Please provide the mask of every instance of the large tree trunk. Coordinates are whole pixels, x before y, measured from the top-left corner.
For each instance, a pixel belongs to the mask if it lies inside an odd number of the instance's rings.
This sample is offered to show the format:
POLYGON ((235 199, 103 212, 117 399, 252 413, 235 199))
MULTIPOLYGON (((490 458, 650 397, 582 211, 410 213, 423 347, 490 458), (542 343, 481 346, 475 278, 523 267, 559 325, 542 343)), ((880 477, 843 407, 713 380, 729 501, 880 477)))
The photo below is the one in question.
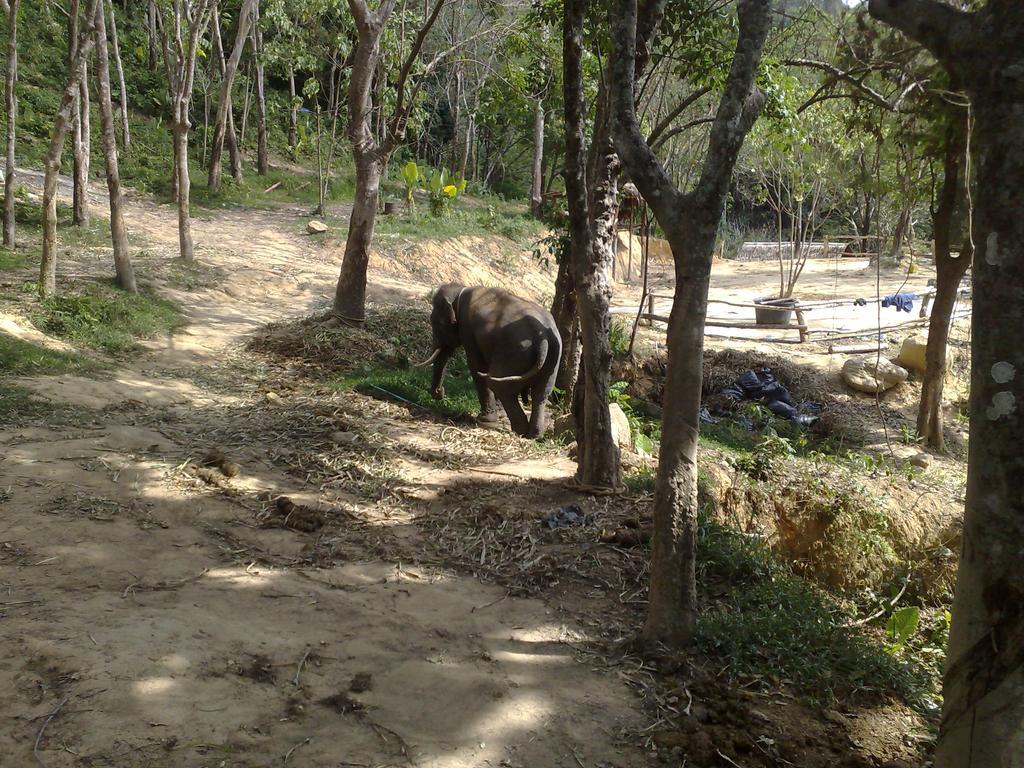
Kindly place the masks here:
POLYGON ((382 167, 373 157, 356 159, 356 190, 340 276, 337 284, 333 310, 334 315, 345 322, 360 323, 365 320, 366 275, 376 218, 382 167))
POLYGON ((97 6, 96 17, 96 73, 107 181, 110 205, 110 225, 117 284, 123 289, 133 293, 138 292, 129 253, 127 234, 123 212, 123 200, 120 183, 115 121, 110 90, 110 73, 104 7, 101 1, 97 6))
POLYGON ((531 196, 531 210, 534 216, 540 216, 543 206, 543 172, 544 150, 545 114, 543 99, 538 97, 534 112, 534 128, 533 143, 534 147, 532 169, 531 196))
POLYGON ((5 92, 5 97, 7 116, 7 140, 4 190, 3 245, 12 250, 15 246, 15 187, 16 165, 15 155, 16 143, 17 101, 16 87, 18 66, 17 45, 17 19, 20 0, 9 0, 8 19, 9 30, 5 92))
POLYGON ((935 768, 1015 768, 1024 764, 1024 572, 1019 554, 1024 535, 1024 456, 1019 447, 1024 430, 1024 348, 1021 344, 1024 312, 1020 288, 1024 283, 1024 223, 1019 204, 1024 191, 1024 88, 1024 5, 1017 0, 991 0, 977 13, 965 13, 933 0, 870 0, 870 12, 925 45, 968 91, 976 120, 973 136, 978 158, 972 322, 972 368, 970 398, 970 439, 965 519, 943 690, 943 711, 935 757, 935 768))
POLYGON ((69 67, 69 77, 54 122, 54 127, 44 163, 45 168, 42 207, 43 242, 39 284, 40 295, 45 298, 54 294, 56 289, 56 242, 57 188, 63 147, 69 128, 75 101, 80 95, 80 79, 84 74, 84 65, 95 43, 94 17, 100 0, 88 0, 85 26, 77 34, 74 44, 75 54, 69 67))
POLYGON ((947 347, 950 325, 960 283, 972 261, 973 247, 969 234, 960 250, 959 258, 952 255, 952 239, 960 189, 971 181, 960 177, 965 148, 964 115, 958 115, 948 126, 945 139, 944 174, 939 203, 934 215, 934 227, 936 278, 936 292, 932 306, 926 354, 926 369, 923 377, 921 400, 917 422, 918 435, 926 445, 940 452, 945 450, 943 429, 942 406, 946 369, 947 347))
POLYGON ((266 116, 266 105, 264 89, 264 68, 262 60, 262 34, 259 21, 259 7, 257 3, 253 11, 253 32, 255 79, 255 93, 257 120, 257 174, 266 175, 269 169, 268 142, 266 116))
POLYGON ((638 28, 653 36, 665 7, 663 1, 645 5, 643 18, 638 19, 637 0, 620 0, 612 31, 614 50, 608 81, 614 90, 612 116, 615 144, 631 178, 652 209, 669 242, 675 263, 676 288, 668 331, 668 355, 659 464, 656 485, 649 604, 642 638, 650 645, 684 646, 692 641, 696 622, 697 455, 702 379, 703 337, 712 260, 717 232, 738 153, 765 100, 753 85, 770 23, 771 0, 738 0, 739 34, 732 64, 712 127, 702 172, 694 191, 684 195, 678 191, 643 137, 635 112, 634 81, 637 72, 638 28))
POLYGON ((577 480, 583 486, 598 489, 616 488, 622 483, 619 449, 612 435, 608 398, 612 355, 608 338, 610 289, 604 264, 595 259, 595 233, 590 208, 593 192, 588 201, 588 183, 593 184, 593 178, 588 179, 585 157, 584 106, 582 70, 582 34, 587 0, 566 0, 563 33, 564 94, 566 131, 566 191, 569 214, 570 253, 580 327, 581 369, 574 389, 573 406, 577 427, 577 480))
POLYGON ((232 141, 234 137, 231 118, 232 90, 235 76, 245 45, 254 11, 255 0, 245 0, 239 13, 238 26, 233 49, 225 63, 223 46, 221 40, 219 13, 216 9, 212 23, 214 44, 217 51, 221 79, 221 83, 208 172, 208 187, 216 193, 221 188, 222 156, 225 141, 225 136, 230 126, 232 141))
POLYGON ((115 65, 118 77, 121 107, 122 129, 122 144, 125 151, 129 150, 131 142, 129 122, 126 84, 120 51, 115 12, 112 0, 109 0, 109 7, 111 41, 115 65))

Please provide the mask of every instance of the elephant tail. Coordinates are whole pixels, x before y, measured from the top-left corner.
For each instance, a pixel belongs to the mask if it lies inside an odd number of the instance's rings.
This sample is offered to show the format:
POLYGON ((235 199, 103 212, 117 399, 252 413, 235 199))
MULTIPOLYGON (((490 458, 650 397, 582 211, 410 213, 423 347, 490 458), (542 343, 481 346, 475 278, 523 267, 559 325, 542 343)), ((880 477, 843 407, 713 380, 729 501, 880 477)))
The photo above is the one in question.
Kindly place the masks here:
POLYGON ((488 374, 481 374, 489 382, 506 383, 527 381, 533 378, 543 367, 546 361, 549 347, 549 343, 547 337, 542 337, 539 341, 537 347, 537 358, 532 368, 525 373, 517 376, 495 377, 488 374))

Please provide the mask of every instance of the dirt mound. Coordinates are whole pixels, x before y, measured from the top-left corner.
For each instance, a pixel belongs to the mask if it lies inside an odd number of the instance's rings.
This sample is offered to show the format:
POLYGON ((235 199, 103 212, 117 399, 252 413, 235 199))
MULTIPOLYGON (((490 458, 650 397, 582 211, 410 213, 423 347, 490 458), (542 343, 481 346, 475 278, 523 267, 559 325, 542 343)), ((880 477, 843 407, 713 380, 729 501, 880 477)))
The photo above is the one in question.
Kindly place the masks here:
POLYGON ((267 325, 251 337, 246 346, 250 350, 298 362, 301 366, 341 372, 362 368, 373 363, 404 366, 415 360, 426 359, 432 348, 429 320, 430 306, 425 300, 421 305, 368 303, 365 323, 359 327, 340 325, 328 313, 267 325))
POLYGON ((465 236, 447 239, 410 242, 388 242, 383 236, 370 258, 370 268, 387 275, 428 285, 436 285, 453 282, 469 285, 483 285, 501 287, 531 299, 542 300, 553 295, 554 266, 545 267, 533 258, 532 252, 511 240, 498 236, 465 236))

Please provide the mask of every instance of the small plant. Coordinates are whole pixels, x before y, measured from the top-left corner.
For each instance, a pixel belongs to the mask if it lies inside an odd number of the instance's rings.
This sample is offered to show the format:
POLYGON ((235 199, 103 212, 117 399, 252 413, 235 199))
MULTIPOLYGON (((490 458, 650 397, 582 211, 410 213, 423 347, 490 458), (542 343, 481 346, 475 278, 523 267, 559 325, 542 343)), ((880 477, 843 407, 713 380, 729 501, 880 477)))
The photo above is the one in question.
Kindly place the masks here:
POLYGON ((766 431, 765 435, 748 456, 742 457, 737 460, 737 467, 755 480, 765 481, 779 473, 779 461, 794 457, 797 453, 791 439, 776 434, 775 430, 769 427, 766 431))
POLYGON ((903 652, 908 641, 917 633, 920 617, 920 609, 916 606, 909 606, 894 611, 887 622, 886 636, 890 643, 886 646, 886 651, 893 655, 898 655, 903 652))
POLYGON ((410 161, 402 167, 401 172, 402 179, 405 185, 405 202, 406 208, 410 215, 415 215, 415 201, 414 196, 415 190, 419 187, 421 179, 419 168, 414 161, 410 161))
POLYGON ((621 320, 616 319, 611 322, 609 328, 609 342, 614 357, 619 359, 626 357, 629 351, 630 333, 628 325, 621 320))
POLYGON ((438 218, 445 215, 452 200, 456 199, 465 190, 466 184, 465 180, 460 181, 458 185, 450 183, 446 171, 442 169, 432 171, 427 183, 427 190, 430 203, 431 214, 438 218))

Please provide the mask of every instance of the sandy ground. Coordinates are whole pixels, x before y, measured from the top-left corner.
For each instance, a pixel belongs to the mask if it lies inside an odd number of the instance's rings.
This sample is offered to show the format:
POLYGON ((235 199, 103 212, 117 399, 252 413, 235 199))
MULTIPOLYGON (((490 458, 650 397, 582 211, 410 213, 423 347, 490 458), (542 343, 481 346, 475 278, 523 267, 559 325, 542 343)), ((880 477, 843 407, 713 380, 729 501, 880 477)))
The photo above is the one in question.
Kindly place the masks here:
MULTIPOLYGON (((619 677, 581 662, 571 642, 588 635, 561 611, 439 567, 408 561, 417 535, 408 520, 364 507, 332 522, 332 558, 314 565, 302 555, 324 543, 314 534, 257 526, 249 500, 256 493, 288 494, 327 507, 352 499, 342 490, 304 482, 274 461, 281 447, 271 434, 236 455, 243 472, 232 483, 243 495, 213 492, 181 470, 212 429, 229 430, 266 406, 222 363, 238 354, 245 334, 269 321, 308 314, 331 296, 340 258, 305 235, 299 210, 228 211, 193 220, 198 259, 227 277, 187 290, 166 281, 161 290, 183 306, 190 324, 184 332, 153 343, 135 362, 104 377, 43 377, 16 382, 54 405, 50 417, 0 431, 0 609, 5 650, 0 659, 0 764, 7 766, 444 766, 636 766, 648 764, 635 736, 645 723, 634 693, 619 677)), ((431 483, 438 494, 461 470, 458 460, 448 470, 422 458, 444 448, 445 431, 415 429, 407 413, 388 420, 385 412, 365 441, 377 440, 399 459, 405 478, 431 483)), ((132 195, 127 214, 140 271, 158 275, 177 247, 172 211, 132 195)), ((484 453, 467 462, 482 481, 493 474, 568 478, 572 464, 540 461, 507 464, 484 453)), ((59 274, 105 274, 107 254, 65 254, 59 274)), ((426 287, 374 275, 372 297, 423 297, 426 287)))

